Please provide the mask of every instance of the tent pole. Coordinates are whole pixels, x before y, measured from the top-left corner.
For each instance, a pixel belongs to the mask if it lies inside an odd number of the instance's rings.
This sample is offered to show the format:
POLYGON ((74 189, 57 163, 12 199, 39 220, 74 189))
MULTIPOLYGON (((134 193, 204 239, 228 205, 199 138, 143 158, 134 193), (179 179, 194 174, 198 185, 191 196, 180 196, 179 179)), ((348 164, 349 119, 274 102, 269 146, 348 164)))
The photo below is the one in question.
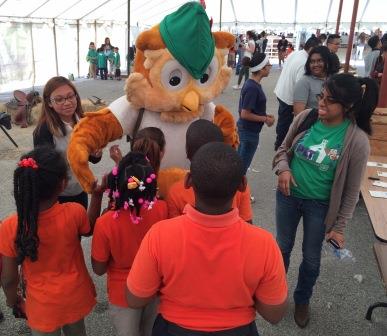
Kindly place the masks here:
POLYGON ((79 18, 77 21, 77 63, 78 79, 80 76, 80 35, 79 18))
POLYGON ((387 52, 385 52, 383 53, 384 61, 384 66, 379 93, 379 98, 378 107, 385 108, 387 108, 387 95, 381 93, 385 92, 383 93, 387 92, 387 52))
POLYGON ((220 0, 220 12, 219 27, 219 31, 221 31, 222 27, 222 0, 220 0))
POLYGON ((346 54, 346 56, 344 68, 344 73, 348 73, 349 67, 349 63, 351 56, 354 37, 354 33, 357 15, 358 10, 359 0, 354 0, 353 10, 349 36, 346 54))
POLYGON ((35 86, 36 76, 35 59, 34 44, 33 37, 33 33, 32 29, 33 23, 31 23, 30 26, 30 35, 31 43, 32 53, 32 57, 33 75, 33 80, 32 84, 33 88, 35 86))
POLYGON ((56 75, 59 76, 58 61, 57 44, 56 32, 56 28, 55 19, 53 19, 53 31, 54 43, 55 57, 56 71, 56 75))
POLYGON ((95 19, 94 24, 94 31, 95 39, 94 37, 96 48, 97 49, 98 49, 97 38, 97 22, 95 19))
POLYGON ((127 39, 128 43, 127 58, 127 74, 129 77, 130 71, 130 46, 131 48, 130 39, 130 0, 128 0, 127 5, 127 35, 128 33, 127 39))
POLYGON ((336 29, 335 33, 338 34, 339 32, 339 28, 341 20, 341 16, 343 4, 343 0, 340 0, 338 13, 336 25, 336 29))

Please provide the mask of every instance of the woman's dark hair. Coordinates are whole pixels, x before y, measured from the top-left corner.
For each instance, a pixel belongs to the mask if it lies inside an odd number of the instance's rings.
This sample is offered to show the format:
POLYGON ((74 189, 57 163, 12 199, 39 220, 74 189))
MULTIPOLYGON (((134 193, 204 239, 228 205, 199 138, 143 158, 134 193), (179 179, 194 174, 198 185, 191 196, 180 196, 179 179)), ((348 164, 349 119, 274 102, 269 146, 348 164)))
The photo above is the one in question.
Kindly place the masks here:
MULTIPOLYGON (((264 53, 257 52, 255 53, 254 53, 249 63, 250 68, 251 67, 254 67, 258 65, 263 62, 266 57, 266 54, 264 53)), ((260 72, 258 71, 254 72, 251 72, 254 74, 260 72)))
POLYGON ((135 152, 130 152, 120 160, 118 168, 116 166, 108 176, 107 180, 107 184, 109 192, 109 198, 114 201, 112 210, 130 210, 132 214, 135 210, 135 214, 132 218, 137 218, 140 214, 141 207, 142 208, 150 209, 155 199, 157 191, 157 186, 156 173, 150 162, 143 153, 135 152))
POLYGON ((312 55, 316 54, 320 55, 323 61, 324 65, 324 72, 328 75, 330 74, 330 70, 331 66, 330 61, 330 53, 329 49, 325 46, 318 46, 314 48, 309 52, 308 58, 305 65, 305 75, 309 75, 308 76, 312 75, 310 64, 311 62, 312 55))
POLYGON ((17 229, 17 233, 15 242, 17 254, 17 261, 20 265, 28 256, 32 262, 37 261, 38 255, 39 237, 38 236, 38 226, 39 206, 40 202, 51 199, 57 192, 63 180, 67 178, 67 164, 62 154, 50 147, 44 146, 35 148, 34 150, 22 156, 18 166, 14 172, 14 195, 17 211, 18 224, 17 229), (36 165, 34 168, 31 164, 33 161, 36 165), (29 160, 30 165, 25 163, 29 160))
POLYGON ((376 49, 378 44, 380 40, 380 38, 376 35, 375 35, 370 38, 369 37, 368 44, 372 49, 376 49))
POLYGON ((146 127, 148 128, 141 129, 136 135, 134 139, 131 144, 131 151, 143 153, 149 160, 152 166, 156 173, 158 172, 160 167, 161 161, 161 152, 163 152, 165 148, 165 138, 163 132, 159 128, 155 127, 146 127))
POLYGON ((66 135, 66 130, 65 125, 54 108, 50 106, 51 104, 50 100, 52 92, 59 88, 59 87, 67 85, 71 88, 76 96, 77 108, 76 106, 74 117, 74 122, 76 122, 75 114, 79 118, 83 118, 83 111, 80 98, 78 94, 77 90, 72 82, 66 78, 61 76, 57 76, 50 79, 46 84, 43 91, 43 98, 41 115, 38 121, 37 127, 34 131, 34 135, 39 133, 42 125, 46 123, 49 130, 52 134, 59 137, 66 135))
POLYGON ((348 74, 337 74, 330 77, 326 82, 324 86, 331 96, 345 108, 346 112, 346 117, 353 120, 364 131, 368 134, 372 132, 370 120, 371 116, 377 105, 378 99, 378 85, 376 81, 370 78, 355 77, 348 74))
POLYGON ((246 37, 247 37, 254 40, 254 42, 257 38, 257 35, 255 31, 250 30, 246 32, 246 37))

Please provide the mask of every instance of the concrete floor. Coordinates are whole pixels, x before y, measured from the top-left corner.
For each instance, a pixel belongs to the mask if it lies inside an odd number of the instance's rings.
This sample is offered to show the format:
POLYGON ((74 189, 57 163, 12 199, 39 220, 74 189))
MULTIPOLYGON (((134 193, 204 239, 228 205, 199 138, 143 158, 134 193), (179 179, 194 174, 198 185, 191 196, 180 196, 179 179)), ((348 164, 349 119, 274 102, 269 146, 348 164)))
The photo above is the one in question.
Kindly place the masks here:
MULTIPOLYGON (((293 320, 293 303, 285 318, 275 327, 257 317, 257 324, 261 335, 291 336, 296 335, 311 336, 324 335, 378 336, 387 335, 387 309, 375 309, 372 322, 368 322, 364 317, 368 306, 374 302, 387 300, 372 251, 372 245, 375 239, 364 204, 360 202, 355 211, 353 220, 348 224, 346 235, 347 248, 352 251, 356 260, 355 262, 343 262, 335 260, 330 254, 324 254, 322 259, 321 274, 315 287, 315 292, 311 302, 312 314, 309 326, 305 330, 298 329, 293 320), (353 276, 361 274, 364 280, 360 283, 353 276)), ((253 204, 254 223, 275 234, 275 225, 274 216, 276 179, 271 170, 271 164, 275 134, 275 128, 264 127, 260 139, 260 147, 255 156, 251 169, 248 174, 249 182, 257 203, 253 204)), ((21 148, 17 151, 4 135, 0 133, 0 183, 1 187, 0 200, 0 218, 4 217, 15 210, 12 194, 12 175, 16 160, 21 153, 31 148, 33 127, 27 129, 13 128, 10 132, 21 148)), ((90 336, 114 334, 106 309, 108 304, 105 292, 105 278, 92 275, 97 288, 99 303, 86 320, 87 329, 90 336)), ((77 81, 76 85, 83 99, 92 95, 100 96, 109 102, 122 95, 124 82, 112 81, 77 81)), ((28 330, 23 321, 16 321, 6 307, 3 293, 0 292, 0 307, 6 316, 6 321, 0 324, 0 335, 28 335, 28 330)), ((302 227, 300 227, 288 275, 291 303, 301 256, 302 227)), ((268 113, 277 114, 277 104, 273 91, 280 71, 274 66, 270 77, 263 81, 263 86, 268 98, 268 113)), ((236 115, 239 91, 235 91, 230 87, 237 81, 234 75, 230 84, 216 101, 225 105, 236 115)), ((112 166, 105 149, 104 159, 93 168, 98 177, 112 166)), ((89 264, 90 252, 90 238, 82 240, 87 263, 89 264)), ((128 148, 127 144, 122 142, 123 152, 128 148)))

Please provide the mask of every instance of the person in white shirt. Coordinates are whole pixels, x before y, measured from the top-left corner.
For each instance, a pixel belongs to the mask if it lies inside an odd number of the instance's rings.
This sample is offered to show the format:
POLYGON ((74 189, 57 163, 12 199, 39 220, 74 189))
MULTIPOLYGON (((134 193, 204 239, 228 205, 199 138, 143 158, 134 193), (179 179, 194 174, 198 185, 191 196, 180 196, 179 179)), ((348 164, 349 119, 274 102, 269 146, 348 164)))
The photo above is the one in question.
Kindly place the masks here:
POLYGON ((274 149, 277 150, 282 143, 293 120, 293 100, 295 85, 298 80, 305 74, 305 64, 307 60, 309 51, 321 43, 319 39, 315 37, 312 37, 307 40, 303 49, 292 53, 287 59, 285 63, 275 88, 274 92, 279 103, 278 114, 278 120, 276 128, 276 139, 274 149))
POLYGON ((246 33, 246 37, 248 41, 244 51, 244 54, 242 60, 242 67, 239 72, 238 83, 238 84, 233 86, 233 88, 237 90, 242 88, 241 84, 243 76, 245 77, 245 83, 249 77, 249 64, 252 57, 255 51, 256 46, 255 42, 256 38, 256 34, 252 31, 247 31, 246 33))

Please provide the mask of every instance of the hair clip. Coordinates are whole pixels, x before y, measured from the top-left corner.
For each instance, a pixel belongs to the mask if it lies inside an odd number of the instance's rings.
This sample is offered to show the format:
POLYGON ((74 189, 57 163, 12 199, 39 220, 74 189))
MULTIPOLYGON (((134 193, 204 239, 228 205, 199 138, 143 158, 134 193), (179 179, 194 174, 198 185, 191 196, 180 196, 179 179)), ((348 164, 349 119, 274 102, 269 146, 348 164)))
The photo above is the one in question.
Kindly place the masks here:
POLYGON ((129 206, 134 207, 134 204, 133 199, 129 198, 129 203, 128 201, 129 206))
POLYGON ((139 189, 141 191, 143 191, 147 188, 143 185, 145 184, 141 181, 140 182, 139 189))
POLYGON ((132 189, 136 189, 141 183, 138 178, 134 177, 136 176, 131 176, 128 180, 127 188, 130 190, 132 189))
POLYGON ((27 168, 29 167, 34 169, 38 169, 38 166, 36 162, 33 158, 27 158, 23 159, 18 162, 18 166, 20 167, 27 168))

